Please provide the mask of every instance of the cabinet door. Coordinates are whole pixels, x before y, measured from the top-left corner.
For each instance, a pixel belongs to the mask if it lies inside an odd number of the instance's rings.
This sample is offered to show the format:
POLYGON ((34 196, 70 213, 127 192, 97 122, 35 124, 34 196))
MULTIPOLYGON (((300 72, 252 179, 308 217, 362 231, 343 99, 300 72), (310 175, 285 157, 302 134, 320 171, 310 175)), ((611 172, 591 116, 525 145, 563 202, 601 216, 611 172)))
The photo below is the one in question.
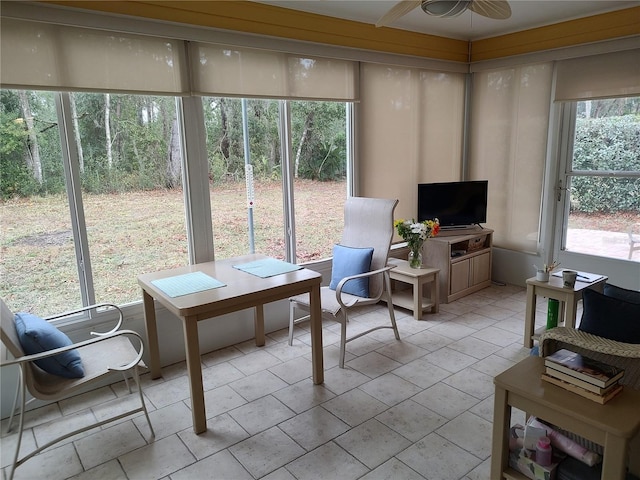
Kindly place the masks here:
POLYGON ((491 274, 491 254, 489 252, 472 258, 472 268, 471 285, 474 285, 490 280, 491 274))
POLYGON ((471 264, 469 258, 461 261, 451 264, 450 273, 450 295, 452 295, 468 288, 469 286, 470 272, 471 264))

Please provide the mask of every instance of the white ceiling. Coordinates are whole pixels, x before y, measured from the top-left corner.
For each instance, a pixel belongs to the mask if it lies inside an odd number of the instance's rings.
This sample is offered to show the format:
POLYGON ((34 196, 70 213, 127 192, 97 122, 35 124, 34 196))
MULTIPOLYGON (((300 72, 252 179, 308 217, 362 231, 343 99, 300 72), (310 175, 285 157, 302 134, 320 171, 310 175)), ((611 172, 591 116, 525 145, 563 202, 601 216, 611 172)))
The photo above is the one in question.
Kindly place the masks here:
MULTIPOLYGON (((468 10, 458 17, 452 18, 438 18, 427 15, 419 7, 392 23, 389 27, 463 40, 476 40, 561 22, 636 6, 640 6, 640 1, 606 0, 510 0, 512 15, 508 20, 495 20, 486 18, 468 10)), ((370 24, 374 24, 391 8, 398 2, 392 0, 258 0, 264 3, 281 7, 356 21, 370 24)))

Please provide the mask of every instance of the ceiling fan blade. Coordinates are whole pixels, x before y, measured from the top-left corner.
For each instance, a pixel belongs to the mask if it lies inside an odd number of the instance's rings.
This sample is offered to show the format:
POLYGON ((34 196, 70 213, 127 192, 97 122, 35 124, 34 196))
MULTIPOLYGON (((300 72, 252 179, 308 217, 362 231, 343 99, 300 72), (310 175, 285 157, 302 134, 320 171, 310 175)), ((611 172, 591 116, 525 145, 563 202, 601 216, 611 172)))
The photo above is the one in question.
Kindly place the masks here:
POLYGON ((472 11, 480 15, 493 19, 508 19, 511 15, 511 9, 509 3, 505 0, 473 0, 468 8, 472 11))
POLYGON ((414 9, 420 6, 422 0, 401 0, 388 11, 376 22, 375 26, 378 27, 385 26, 390 24, 401 17, 405 15, 414 9))

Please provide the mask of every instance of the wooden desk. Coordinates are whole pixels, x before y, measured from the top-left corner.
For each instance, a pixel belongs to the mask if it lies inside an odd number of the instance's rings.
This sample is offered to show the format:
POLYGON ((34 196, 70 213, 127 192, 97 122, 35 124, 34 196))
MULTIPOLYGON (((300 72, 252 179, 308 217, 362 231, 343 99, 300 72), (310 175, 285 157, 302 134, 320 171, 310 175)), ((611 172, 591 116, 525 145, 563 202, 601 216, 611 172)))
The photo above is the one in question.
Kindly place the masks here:
POLYGON ((412 310, 416 320, 422 320, 424 309, 430 309, 432 313, 438 313, 439 309, 439 269, 426 267, 419 269, 411 268, 406 260, 390 258, 387 264, 397 266, 389 271, 391 280, 406 283, 412 285, 412 294, 407 295, 402 291, 394 290, 392 293, 392 304, 412 310), (423 286, 430 283, 430 302, 425 302, 423 295, 423 286))
POLYGON ((248 308, 255 308, 255 324, 256 346, 263 346, 265 341, 263 305, 278 300, 303 293, 310 293, 313 383, 320 384, 324 381, 320 295, 321 274, 305 268, 267 278, 261 278, 234 268, 232 266, 267 258, 263 255, 254 254, 140 275, 138 280, 143 292, 145 323, 147 334, 151 376, 158 379, 161 375, 154 299, 182 320, 191 398, 194 431, 198 434, 206 431, 206 420, 197 322, 248 308), (151 283, 154 280, 185 274, 192 272, 202 272, 226 284, 226 286, 177 297, 170 297, 151 283))
POLYGON ((563 282, 562 278, 551 275, 548 282, 542 282, 537 280, 533 277, 526 280, 527 289, 526 300, 525 326, 523 343, 526 348, 531 348, 533 345, 533 338, 535 327, 536 299, 538 295, 557 300, 561 302, 559 319, 559 323, 564 317, 564 324, 566 327, 575 328, 576 321, 577 303, 582 297, 582 291, 588 288, 592 288, 602 292, 605 283, 608 277, 604 276, 594 282, 588 283, 577 280, 573 289, 563 287, 563 282))
POLYGON ((508 467, 508 445, 511 414, 511 408, 515 407, 527 413, 591 440, 604 447, 602 470, 602 480, 624 480, 627 460, 629 443, 640 431, 640 391, 627 388, 619 395, 603 405, 597 403, 542 380, 541 375, 544 369, 543 358, 531 356, 527 358, 494 378, 495 391, 491 469, 490 479, 526 479, 523 475, 508 467))

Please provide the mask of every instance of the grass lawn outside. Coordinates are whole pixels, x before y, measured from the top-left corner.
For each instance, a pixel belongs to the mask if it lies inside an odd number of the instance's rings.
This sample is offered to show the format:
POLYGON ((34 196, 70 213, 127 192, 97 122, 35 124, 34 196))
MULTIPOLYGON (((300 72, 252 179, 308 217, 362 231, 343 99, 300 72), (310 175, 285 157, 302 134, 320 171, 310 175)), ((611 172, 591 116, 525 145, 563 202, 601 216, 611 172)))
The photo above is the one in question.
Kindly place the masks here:
MULTIPOLYGON (((188 246, 185 223, 183 192, 178 189, 95 195, 85 195, 83 199, 96 301, 123 304, 140 300, 141 295, 136 277, 142 273, 186 265, 188 261, 188 246)), ((44 316, 82 306, 68 204, 65 195, 44 197, 20 198, 2 202, 2 221, 0 231, 0 295, 14 311, 30 311, 44 316)), ((339 242, 343 223, 343 208, 347 185, 343 182, 321 182, 296 179, 294 188, 298 263, 330 257, 333 245, 339 242)), ((221 259, 249 253, 249 235, 246 190, 244 182, 232 182, 210 187, 215 258, 221 259)), ((626 233, 630 225, 640 224, 640 212, 624 214, 582 214, 572 211, 569 222, 568 250, 627 259, 626 233)), ((255 181, 255 206, 253 210, 255 241, 255 251, 278 258, 284 258, 282 187, 279 181, 255 181)), ((636 252, 633 260, 640 261, 640 252, 636 252)))

